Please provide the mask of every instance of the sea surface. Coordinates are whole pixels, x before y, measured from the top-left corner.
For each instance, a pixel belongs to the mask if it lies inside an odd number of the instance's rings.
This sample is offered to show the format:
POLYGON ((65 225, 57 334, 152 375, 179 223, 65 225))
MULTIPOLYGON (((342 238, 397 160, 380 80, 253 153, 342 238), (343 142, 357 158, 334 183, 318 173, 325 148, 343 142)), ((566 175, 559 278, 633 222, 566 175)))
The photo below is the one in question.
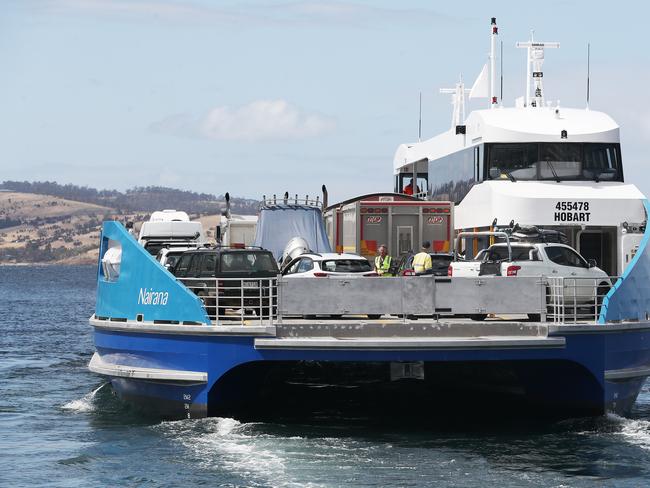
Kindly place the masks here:
MULTIPOLYGON (((644 387, 631 418, 608 416, 540 424, 510 424, 502 419, 479 426, 469 418, 442 429, 426 426, 384 426, 358 419, 350 421, 336 415, 316 423, 242 423, 230 418, 166 421, 145 417, 122 403, 100 377, 86 370, 93 352, 92 331, 87 320, 93 311, 95 295, 95 267, 0 267, 0 487, 160 486, 345 487, 421 486, 452 487, 595 487, 650 487, 650 384, 644 387)), ((476 408, 481 409, 481 399, 476 398, 476 408)))

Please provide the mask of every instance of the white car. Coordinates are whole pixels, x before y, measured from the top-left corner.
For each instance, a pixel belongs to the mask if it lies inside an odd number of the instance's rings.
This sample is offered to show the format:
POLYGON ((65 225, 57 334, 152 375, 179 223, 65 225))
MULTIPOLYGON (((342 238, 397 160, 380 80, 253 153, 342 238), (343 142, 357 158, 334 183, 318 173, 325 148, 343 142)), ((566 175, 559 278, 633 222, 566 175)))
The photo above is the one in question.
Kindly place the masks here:
MULTIPOLYGON (((365 258, 356 254, 340 253, 306 253, 296 257, 283 269, 282 273, 285 278, 334 278, 339 277, 343 278, 352 277, 377 277, 372 264, 365 258)), ((368 319, 379 319, 381 315, 368 315, 368 319)), ((304 318, 315 318, 315 315, 309 315, 304 318)), ((330 317, 337 318, 342 315, 334 315, 330 317)))
POLYGON ((319 277, 323 278, 332 277, 342 277, 377 276, 372 264, 365 258, 356 254, 342 253, 305 253, 296 257, 285 266, 282 272, 283 276, 288 278, 311 277, 319 277))
POLYGON ((449 266, 447 274, 448 276, 463 277, 469 277, 478 276, 480 271, 480 266, 487 252, 487 249, 483 249, 478 252, 474 258, 470 259, 460 259, 456 261, 452 261, 449 266))
POLYGON ((156 260, 160 262, 161 265, 168 269, 173 268, 178 260, 184 252, 190 250, 194 250, 198 248, 198 246, 178 246, 176 247, 165 247, 160 250, 156 256, 156 260))
MULTIPOLYGON (((453 277, 462 276, 487 276, 492 275, 510 277, 524 276, 529 277, 543 276, 549 278, 562 278, 563 294, 565 303, 587 304, 602 299, 612 285, 608 275, 596 265, 595 261, 587 261, 570 246, 558 243, 537 243, 515 242, 510 244, 510 252, 507 243, 497 243, 487 249, 480 263, 455 261, 450 264, 448 275, 453 277)), ((554 282, 549 280, 549 293, 558 293, 552 289, 554 282)))

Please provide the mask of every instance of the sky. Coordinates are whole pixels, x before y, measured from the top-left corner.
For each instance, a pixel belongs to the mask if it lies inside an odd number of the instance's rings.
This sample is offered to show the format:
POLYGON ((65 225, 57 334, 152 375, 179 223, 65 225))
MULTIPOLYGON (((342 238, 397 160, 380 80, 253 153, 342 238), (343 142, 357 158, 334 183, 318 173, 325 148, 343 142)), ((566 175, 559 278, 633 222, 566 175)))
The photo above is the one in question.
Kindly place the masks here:
MULTIPOLYGON (((439 88, 452 87, 461 75, 469 87, 488 58, 491 16, 497 17, 504 54, 504 101, 507 106, 524 93, 525 51, 514 47, 515 42, 527 40, 533 28, 536 40, 560 41, 561 49, 547 51, 544 67, 545 97, 567 107, 585 107, 587 43, 591 44, 591 109, 607 112, 620 124, 625 178, 650 195, 650 175, 646 169, 650 134, 650 53, 644 40, 650 13, 650 2, 546 0, 542 2, 323 1, 93 0, 2 0, 0 15, 0 180, 52 181, 119 190, 140 186, 158 185, 210 193, 255 198, 276 193, 319 194, 322 183, 328 186, 331 202, 369 192, 392 191, 392 159, 398 144, 418 140, 418 94, 422 93, 422 138, 429 138, 449 128, 451 116, 450 96, 439 94, 439 88)), ((481 100, 470 103, 468 109, 485 107, 481 100)))

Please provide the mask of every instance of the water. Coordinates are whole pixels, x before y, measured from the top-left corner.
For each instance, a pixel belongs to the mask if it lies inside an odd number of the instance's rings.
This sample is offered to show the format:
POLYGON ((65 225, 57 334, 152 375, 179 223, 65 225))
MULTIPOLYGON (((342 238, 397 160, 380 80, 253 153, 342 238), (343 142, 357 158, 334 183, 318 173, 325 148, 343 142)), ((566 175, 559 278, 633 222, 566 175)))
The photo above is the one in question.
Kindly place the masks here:
POLYGON ((58 486, 251 486, 255 487, 410 486, 590 487, 597 486, 637 487, 650 485, 650 388, 646 384, 631 419, 612 416, 564 421, 550 424, 511 425, 502 421, 464 428, 461 422, 445 429, 385 426, 333 417, 317 424, 243 423, 227 418, 166 422, 142 416, 115 398, 110 387, 85 368, 93 352, 91 329, 86 320, 94 308, 94 267, 0 267, 0 487, 58 486))

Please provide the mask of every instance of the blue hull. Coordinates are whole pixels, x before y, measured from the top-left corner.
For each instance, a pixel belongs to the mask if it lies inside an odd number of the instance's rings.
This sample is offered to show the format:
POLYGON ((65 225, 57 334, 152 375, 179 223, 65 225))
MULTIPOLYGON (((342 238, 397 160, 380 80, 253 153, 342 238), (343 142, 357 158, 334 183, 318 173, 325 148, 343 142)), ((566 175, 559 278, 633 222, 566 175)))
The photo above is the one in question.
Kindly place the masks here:
MULTIPOLYGON (((282 396, 303 395, 317 391, 353 391, 385 399, 380 395, 410 394, 430 404, 427 409, 437 405, 443 392, 447 407, 454 408, 453 398, 461 399, 480 390, 501 405, 526 405, 527 411, 558 416, 599 415, 609 411, 622 415, 629 414, 645 378, 650 372, 650 322, 633 325, 565 326, 550 330, 549 338, 559 340, 552 344, 526 347, 512 346, 441 347, 427 346, 413 350, 347 348, 343 349, 281 348, 255 347, 265 335, 220 335, 216 333, 175 334, 156 332, 153 325, 147 333, 110 329, 114 324, 96 325, 95 340, 98 355, 105 365, 118 360, 121 367, 156 369, 162 371, 186 370, 206 373, 206 382, 112 376, 111 381, 115 390, 121 397, 163 417, 192 418, 210 415, 234 415, 269 411, 268 401, 278 406, 282 396), (424 363, 423 380, 402 379, 391 382, 390 363, 424 363)), ((309 399, 305 397, 301 402, 306 405, 309 399)))

